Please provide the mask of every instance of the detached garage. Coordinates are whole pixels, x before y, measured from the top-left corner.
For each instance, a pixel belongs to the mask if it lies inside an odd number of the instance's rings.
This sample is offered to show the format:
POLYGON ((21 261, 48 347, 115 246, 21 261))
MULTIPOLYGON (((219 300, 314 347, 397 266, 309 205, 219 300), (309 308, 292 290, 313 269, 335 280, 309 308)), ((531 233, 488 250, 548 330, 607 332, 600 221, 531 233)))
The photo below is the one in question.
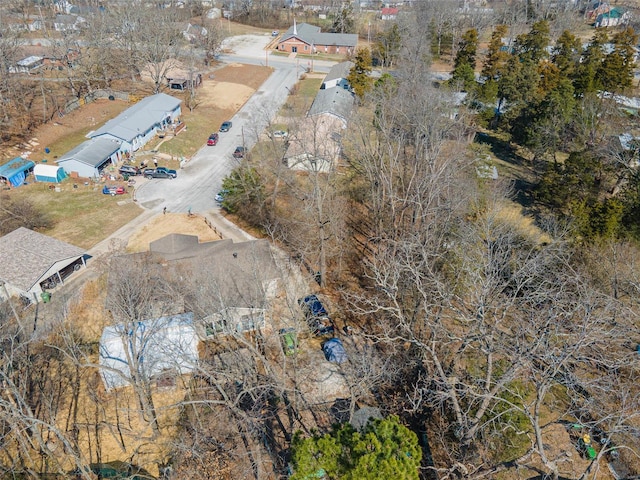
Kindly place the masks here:
POLYGON ((27 177, 34 169, 35 163, 32 161, 27 160, 21 157, 16 157, 0 167, 0 179, 14 187, 22 185, 27 177))
POLYGON ((37 164, 34 168, 34 175, 35 181, 40 182, 59 183, 67 177, 67 176, 62 167, 44 164, 37 164))
POLYGON ((67 153, 56 162, 68 174, 74 173, 83 178, 95 178, 99 177, 103 169, 110 164, 116 164, 120 157, 120 152, 121 142, 110 138, 96 138, 84 142, 67 153))

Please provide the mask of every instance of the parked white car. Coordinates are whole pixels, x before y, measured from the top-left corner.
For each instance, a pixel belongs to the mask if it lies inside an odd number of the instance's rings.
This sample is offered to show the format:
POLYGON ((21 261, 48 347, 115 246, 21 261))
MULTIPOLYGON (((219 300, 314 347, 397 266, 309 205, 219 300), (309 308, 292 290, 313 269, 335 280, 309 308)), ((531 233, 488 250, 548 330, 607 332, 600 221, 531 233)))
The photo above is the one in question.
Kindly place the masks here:
POLYGON ((274 138, 285 138, 288 136, 288 132, 283 130, 277 130, 279 131, 274 131, 272 135, 273 135, 274 138))

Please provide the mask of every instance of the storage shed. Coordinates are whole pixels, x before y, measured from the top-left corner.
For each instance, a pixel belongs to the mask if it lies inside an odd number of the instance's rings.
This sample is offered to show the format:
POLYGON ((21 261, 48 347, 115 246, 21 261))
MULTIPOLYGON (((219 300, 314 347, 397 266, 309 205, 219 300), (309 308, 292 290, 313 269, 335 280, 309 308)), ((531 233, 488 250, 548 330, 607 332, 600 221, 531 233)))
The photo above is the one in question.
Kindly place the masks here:
POLYGON ((58 166, 43 164, 38 164, 34 166, 33 174, 34 172, 35 181, 40 182, 59 183, 67 177, 66 173, 62 167, 58 166))
POLYGON ((24 183, 26 176, 33 172, 35 163, 21 157, 16 157, 0 167, 0 179, 14 187, 20 186, 24 183))
POLYGON ((177 375, 191 372, 196 367, 198 360, 198 338, 193 323, 193 312, 143 321, 105 327, 100 340, 99 353, 99 362, 101 366, 101 374, 107 391, 132 384, 132 371, 142 378, 155 379, 166 376, 167 372, 172 372, 177 375), (136 365, 130 365, 128 359, 135 359, 136 365))
POLYGON ((95 178, 99 177, 103 169, 110 164, 115 164, 119 161, 121 154, 120 150, 121 142, 110 138, 95 138, 86 141, 65 154, 56 162, 67 174, 76 173, 79 177, 90 178, 95 178))

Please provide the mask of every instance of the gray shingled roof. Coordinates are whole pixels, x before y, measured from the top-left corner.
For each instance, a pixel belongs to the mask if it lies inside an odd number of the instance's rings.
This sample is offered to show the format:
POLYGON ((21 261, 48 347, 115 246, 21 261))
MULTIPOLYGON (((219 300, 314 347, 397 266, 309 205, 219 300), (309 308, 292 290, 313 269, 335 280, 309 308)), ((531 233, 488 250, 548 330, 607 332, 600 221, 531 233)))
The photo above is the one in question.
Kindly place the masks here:
POLYGON ((308 113, 309 116, 324 114, 332 114, 346 121, 348 120, 354 103, 354 96, 350 91, 343 88, 333 88, 327 89, 319 90, 308 113))
POLYGON ((0 238, 0 280, 28 292, 55 263, 84 255, 85 251, 78 247, 23 227, 21 227, 0 238))
POLYGON ((195 278, 205 277, 208 284, 215 286, 219 291, 219 297, 224 300, 226 306, 243 307, 261 307, 264 302, 264 284, 276 279, 279 275, 268 240, 256 240, 234 243, 231 239, 198 243, 196 236, 172 234, 150 244, 150 252, 168 261, 174 261, 185 267, 190 269, 195 278))
POLYGON ((349 76, 350 71, 355 65, 352 61, 344 61, 333 66, 325 77, 324 82, 330 81, 336 79, 345 79, 349 76))
POLYGON ((149 130, 155 125, 161 122, 168 113, 173 111, 181 104, 181 100, 163 93, 159 93, 145 98, 126 110, 97 130, 90 134, 90 137, 95 137, 107 133, 112 135, 117 138, 130 142, 138 136, 143 134, 149 130))
POLYGON ((293 34, 294 28, 293 26, 288 29, 279 41, 281 43, 291 38, 295 37, 308 44, 321 45, 330 45, 350 47, 356 47, 358 40, 358 34, 322 33, 318 27, 304 23, 300 24, 296 25, 297 34, 293 34))
POLYGON ((68 152, 55 162, 59 163, 73 159, 77 161, 94 167, 98 167, 104 163, 114 153, 119 150, 122 142, 107 138, 94 138, 84 142, 68 152))

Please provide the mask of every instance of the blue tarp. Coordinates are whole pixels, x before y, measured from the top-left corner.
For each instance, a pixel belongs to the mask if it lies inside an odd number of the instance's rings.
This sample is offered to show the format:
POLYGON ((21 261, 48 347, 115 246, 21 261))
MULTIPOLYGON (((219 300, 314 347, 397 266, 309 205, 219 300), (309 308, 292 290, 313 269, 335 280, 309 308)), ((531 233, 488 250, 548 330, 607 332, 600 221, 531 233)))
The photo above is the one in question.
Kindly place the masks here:
POLYGON ((336 338, 333 338, 324 343, 323 350, 326 360, 339 364, 344 363, 347 359, 347 354, 342 343, 340 339, 336 338))
POLYGON ((16 157, 0 167, 0 178, 2 178, 9 182, 13 186, 19 186, 23 184, 27 174, 34 168, 35 164, 34 162, 25 159, 21 157, 16 157))

